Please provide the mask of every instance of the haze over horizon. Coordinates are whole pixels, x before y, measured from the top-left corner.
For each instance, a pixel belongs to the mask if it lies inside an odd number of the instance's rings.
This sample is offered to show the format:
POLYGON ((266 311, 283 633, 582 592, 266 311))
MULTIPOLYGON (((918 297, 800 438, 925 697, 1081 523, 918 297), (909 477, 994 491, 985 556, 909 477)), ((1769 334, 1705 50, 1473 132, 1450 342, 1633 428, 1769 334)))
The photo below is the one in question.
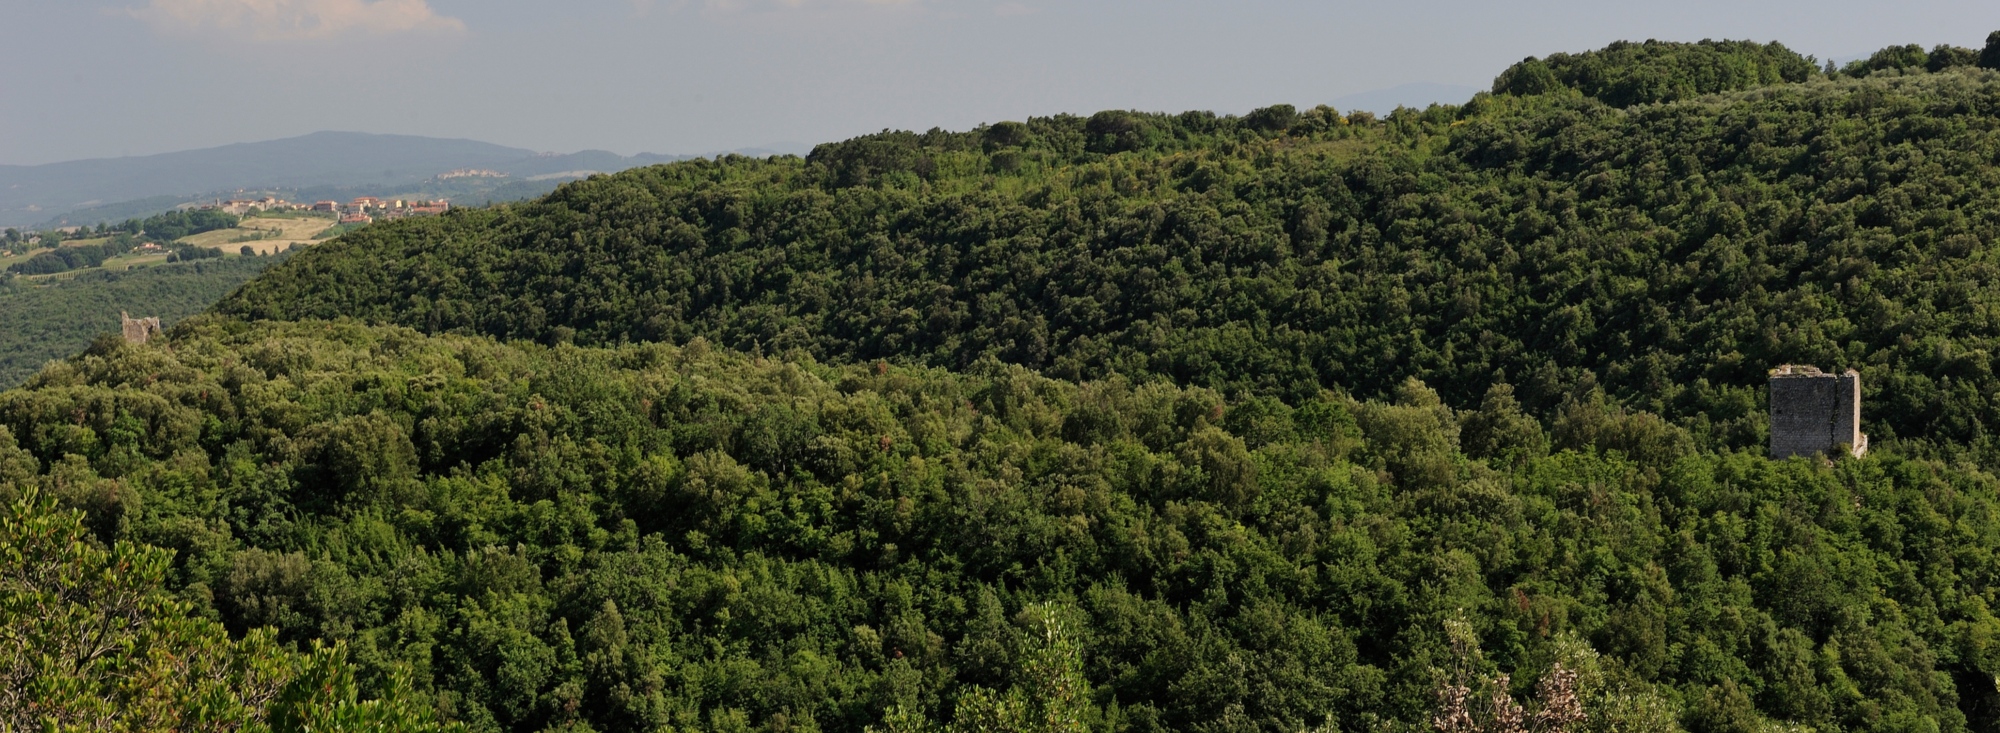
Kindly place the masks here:
POLYGON ((1822 59, 1849 57, 1897 43, 1979 45, 2000 23, 2000 6, 1945 0, 1897 4, 1758 2, 1621 5, 1543 0, 1508 7, 1457 0, 1395 5, 1267 0, 1234 3, 1118 0, 587 0, 559 5, 508 0, 31 0, 0 5, 0 64, 19 71, 0 82, 0 164, 22 165, 178 151, 339 130, 470 139, 535 150, 688 153, 834 140, 884 129, 967 128, 984 122, 1114 108, 1239 113, 1270 104, 1317 105, 1414 84, 1477 89, 1521 57, 1595 48, 1616 40, 1729 38, 1779 42, 1822 59))

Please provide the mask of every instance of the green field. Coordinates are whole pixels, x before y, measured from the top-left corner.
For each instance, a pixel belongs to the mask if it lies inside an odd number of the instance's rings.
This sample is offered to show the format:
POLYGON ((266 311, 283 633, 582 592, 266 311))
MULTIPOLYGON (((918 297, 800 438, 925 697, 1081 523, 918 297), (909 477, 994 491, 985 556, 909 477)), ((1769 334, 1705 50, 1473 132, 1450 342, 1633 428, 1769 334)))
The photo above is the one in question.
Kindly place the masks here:
POLYGON ((217 249, 231 255, 237 254, 246 244, 260 254, 272 254, 286 250, 295 245, 312 244, 324 232, 336 225, 336 221, 329 217, 307 216, 288 217, 252 216, 243 220, 237 227, 196 234, 179 240, 181 244, 217 249))

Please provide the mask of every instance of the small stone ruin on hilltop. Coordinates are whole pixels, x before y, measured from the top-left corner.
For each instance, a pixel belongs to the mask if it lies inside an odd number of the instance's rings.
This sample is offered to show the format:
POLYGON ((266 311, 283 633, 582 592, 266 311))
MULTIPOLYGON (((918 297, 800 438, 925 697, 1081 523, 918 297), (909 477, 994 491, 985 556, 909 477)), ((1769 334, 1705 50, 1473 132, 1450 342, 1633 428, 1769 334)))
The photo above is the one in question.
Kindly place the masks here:
POLYGON ((155 335, 161 333, 162 329, 159 317, 150 317, 135 319, 130 317, 128 313, 121 312, 123 338, 127 343, 136 344, 145 344, 155 335))
POLYGON ((1817 456, 1843 454, 1859 457, 1867 452, 1869 438, 1860 432, 1860 410, 1861 392, 1858 372, 1850 369, 1839 375, 1824 373, 1815 367, 1787 364, 1771 371, 1769 382, 1770 452, 1773 460, 1796 456, 1817 456))

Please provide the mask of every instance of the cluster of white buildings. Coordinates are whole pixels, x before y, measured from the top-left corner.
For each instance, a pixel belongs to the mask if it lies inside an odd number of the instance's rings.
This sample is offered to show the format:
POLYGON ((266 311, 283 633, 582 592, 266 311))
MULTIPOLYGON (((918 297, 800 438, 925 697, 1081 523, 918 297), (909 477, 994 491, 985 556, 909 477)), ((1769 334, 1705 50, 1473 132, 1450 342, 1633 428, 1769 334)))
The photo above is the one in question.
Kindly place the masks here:
POLYGON ((450 209, 449 200, 423 201, 419 200, 381 199, 374 197, 360 197, 344 204, 336 201, 318 201, 309 208, 313 211, 338 214, 341 223, 366 223, 378 220, 391 220, 409 217, 439 215, 450 209))
POLYGON ((508 174, 488 169, 458 169, 437 175, 434 180, 446 180, 458 178, 469 178, 473 177, 490 178, 506 178, 508 174))
POLYGON ((417 216, 431 216, 441 214, 451 208, 448 200, 428 201, 361 197, 345 203, 334 201, 321 201, 311 204, 295 203, 274 197, 268 196, 256 199, 235 199, 204 205, 198 208, 217 210, 240 216, 263 211, 309 211, 335 214, 342 223, 366 223, 378 220, 389 220, 417 216))
POLYGON ((288 211, 305 210, 306 206, 273 197, 267 196, 257 199, 233 199, 199 207, 203 209, 219 210, 239 216, 258 211, 288 211))

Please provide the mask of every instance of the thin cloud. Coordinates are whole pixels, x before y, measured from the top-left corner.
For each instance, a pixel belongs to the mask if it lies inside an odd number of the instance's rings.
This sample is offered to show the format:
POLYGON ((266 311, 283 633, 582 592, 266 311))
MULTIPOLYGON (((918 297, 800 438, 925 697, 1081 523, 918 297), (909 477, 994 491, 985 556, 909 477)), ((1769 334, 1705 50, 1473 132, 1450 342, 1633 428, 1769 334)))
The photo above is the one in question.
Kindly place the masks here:
POLYGON ((189 34, 218 33, 263 42, 274 42, 323 39, 351 35, 386 35, 423 32, 463 33, 466 25, 459 19, 438 14, 423 0, 150 0, 146 6, 128 9, 128 13, 162 32, 189 34))

